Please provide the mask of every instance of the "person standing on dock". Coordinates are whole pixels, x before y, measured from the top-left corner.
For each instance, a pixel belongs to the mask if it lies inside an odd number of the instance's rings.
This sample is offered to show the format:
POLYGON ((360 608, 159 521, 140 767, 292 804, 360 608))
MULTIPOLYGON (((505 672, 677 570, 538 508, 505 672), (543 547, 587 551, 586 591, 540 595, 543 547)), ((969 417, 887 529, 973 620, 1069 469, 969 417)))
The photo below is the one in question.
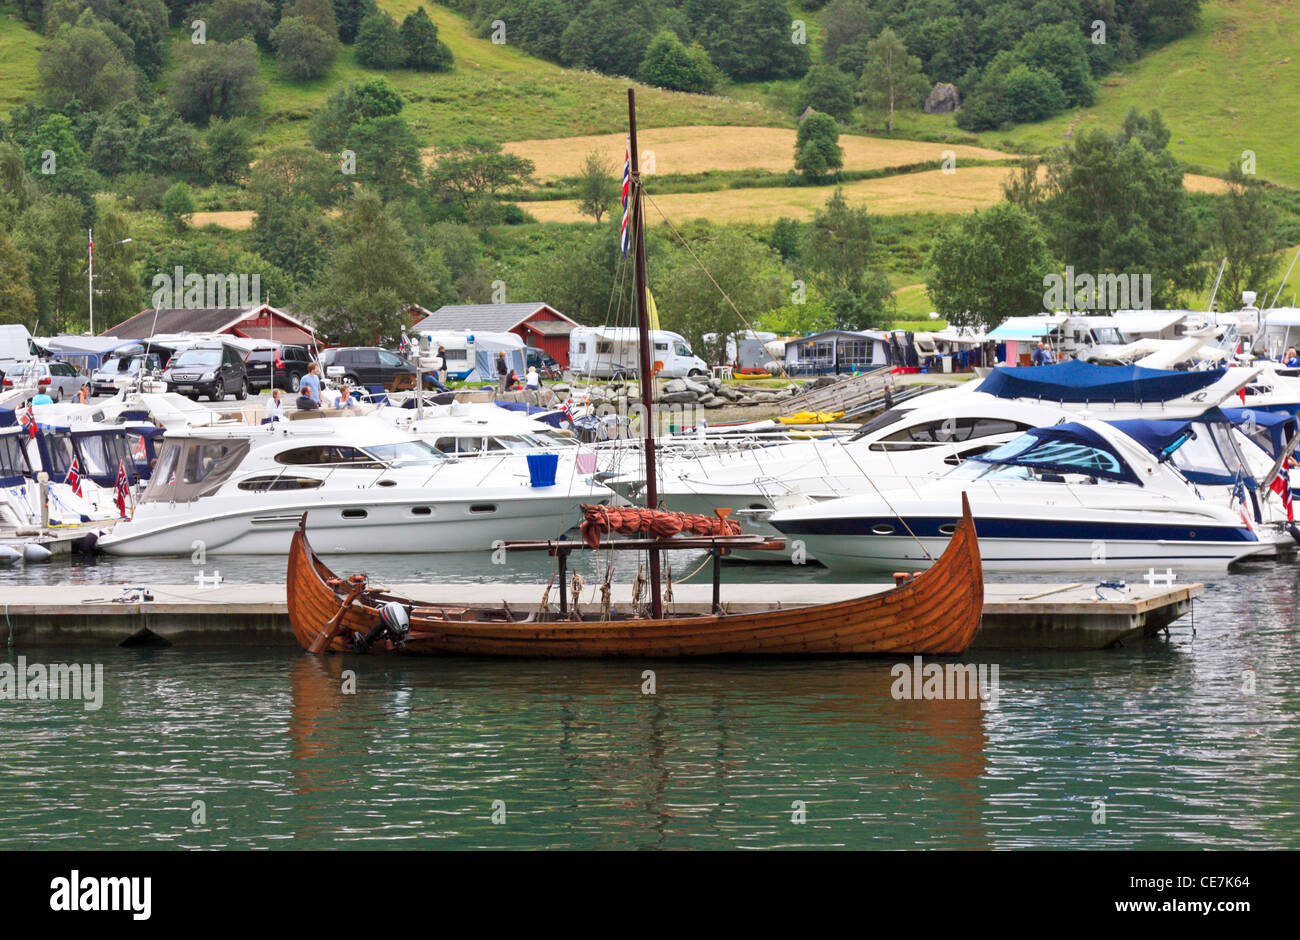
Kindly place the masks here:
POLYGON ((510 371, 504 351, 499 351, 496 366, 496 370, 499 377, 500 390, 503 392, 508 389, 510 371))
POLYGON ((313 361, 309 366, 307 374, 300 380, 299 396, 297 400, 297 408, 304 411, 317 410, 321 407, 321 387, 319 375, 319 364, 313 361))

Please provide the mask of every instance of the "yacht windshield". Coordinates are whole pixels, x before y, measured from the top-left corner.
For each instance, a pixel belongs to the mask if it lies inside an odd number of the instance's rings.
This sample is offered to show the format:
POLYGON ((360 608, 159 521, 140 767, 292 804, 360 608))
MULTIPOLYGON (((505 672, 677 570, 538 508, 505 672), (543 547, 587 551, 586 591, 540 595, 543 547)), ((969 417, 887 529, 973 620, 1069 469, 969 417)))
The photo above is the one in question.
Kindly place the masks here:
POLYGON ((414 440, 395 444, 370 446, 366 448, 369 453, 391 467, 427 466, 437 463, 445 459, 446 455, 431 445, 421 440, 414 440))
POLYGON ((1240 477, 1250 476, 1243 463, 1240 452, 1232 439, 1229 426, 1221 423, 1196 422, 1193 426, 1195 434, 1172 454, 1172 463, 1191 481, 1208 485, 1231 485, 1240 477))
POLYGON ((1102 437, 1084 427, 1075 425, 1034 430, 988 452, 971 458, 972 462, 1029 468, 1057 474, 1081 474, 1092 477, 1133 482, 1139 482, 1135 474, 1102 437))

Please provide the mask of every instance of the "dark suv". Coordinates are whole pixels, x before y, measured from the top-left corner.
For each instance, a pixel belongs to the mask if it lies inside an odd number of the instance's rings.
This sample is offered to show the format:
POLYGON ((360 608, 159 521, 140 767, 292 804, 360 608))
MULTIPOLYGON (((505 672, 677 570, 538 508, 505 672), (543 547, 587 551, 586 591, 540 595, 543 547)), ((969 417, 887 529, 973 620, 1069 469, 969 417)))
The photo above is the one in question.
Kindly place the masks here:
POLYGON ((297 392, 301 381, 311 363, 311 355, 305 347, 296 345, 283 345, 275 348, 257 349, 251 352, 245 360, 249 387, 254 392, 277 387, 290 392, 297 392))
POLYGON ((334 376, 334 369, 342 369, 341 377, 354 386, 365 386, 378 385, 389 391, 416 389, 417 373, 416 366, 396 354, 377 347, 340 347, 324 350, 320 356, 322 371, 326 376, 334 376))
POLYGON ((233 394, 240 400, 247 398, 248 382, 242 352, 233 346, 222 343, 207 343, 185 349, 173 356, 162 376, 169 392, 177 392, 196 400, 203 394, 215 401, 223 401, 228 394, 233 394))

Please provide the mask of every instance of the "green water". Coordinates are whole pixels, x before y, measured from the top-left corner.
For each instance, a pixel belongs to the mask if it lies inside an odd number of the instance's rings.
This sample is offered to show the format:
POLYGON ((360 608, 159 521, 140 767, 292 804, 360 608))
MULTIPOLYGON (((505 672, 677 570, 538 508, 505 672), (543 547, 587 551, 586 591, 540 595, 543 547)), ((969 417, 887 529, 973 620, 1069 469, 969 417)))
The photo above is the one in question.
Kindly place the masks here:
POLYGON ((1300 848, 1300 692, 1297 688, 1297 566, 1271 563, 1211 579, 1192 628, 1181 622, 1170 638, 1123 650, 1078 654, 991 654, 970 659, 999 666, 999 701, 987 710, 977 701, 900 701, 891 697, 890 661, 526 662, 307 656, 290 649, 20 649, 29 661, 103 663, 107 689, 102 709, 88 713, 79 702, 0 701, 0 848, 774 848, 778 847, 931 848, 1300 848), (655 671, 656 694, 642 694, 645 669, 655 671), (343 694, 344 670, 356 671, 355 693, 343 694), (1245 691, 1247 669, 1255 671, 1255 691, 1245 691))

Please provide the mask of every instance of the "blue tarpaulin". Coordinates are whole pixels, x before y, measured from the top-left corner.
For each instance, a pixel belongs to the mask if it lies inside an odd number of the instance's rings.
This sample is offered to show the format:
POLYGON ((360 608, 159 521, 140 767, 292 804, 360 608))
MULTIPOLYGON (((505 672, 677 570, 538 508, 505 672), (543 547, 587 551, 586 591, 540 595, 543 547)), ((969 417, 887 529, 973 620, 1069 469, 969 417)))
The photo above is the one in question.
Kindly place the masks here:
POLYGON ((1275 459, 1283 452, 1290 438, 1296 431, 1296 417, 1288 412, 1274 412, 1244 408, 1224 409, 1224 413, 1230 421, 1264 448, 1269 455, 1275 459), (1249 429, 1253 423, 1254 431, 1249 429), (1266 441, 1272 446, 1265 446, 1266 441))
POLYGON ((1076 360, 1058 364, 1032 367, 1000 367, 993 369, 980 385, 978 390, 1003 398, 1028 398, 1064 402, 1145 402, 1166 401, 1188 395, 1213 384, 1223 377, 1225 369, 1193 372, 1149 369, 1137 366, 1103 366, 1076 360))

